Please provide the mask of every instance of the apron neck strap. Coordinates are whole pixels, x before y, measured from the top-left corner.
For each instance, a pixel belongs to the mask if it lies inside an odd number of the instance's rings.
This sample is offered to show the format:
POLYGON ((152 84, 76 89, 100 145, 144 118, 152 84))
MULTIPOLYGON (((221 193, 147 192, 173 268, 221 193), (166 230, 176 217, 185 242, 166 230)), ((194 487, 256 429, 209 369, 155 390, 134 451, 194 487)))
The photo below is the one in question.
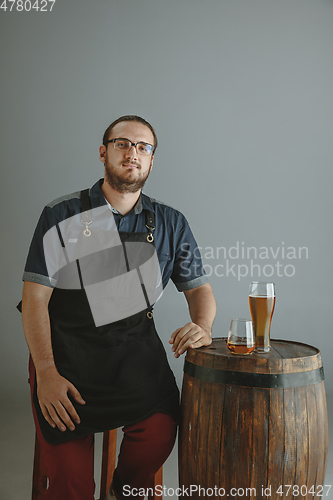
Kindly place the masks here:
POLYGON ((155 228, 155 216, 154 212, 147 210, 145 214, 146 218, 146 226, 148 230, 147 241, 151 244, 154 240, 153 234, 152 233, 155 228))
POLYGON ((155 215, 153 211, 146 210, 145 212, 146 220, 146 227, 151 230, 151 231, 155 229, 155 215))
POLYGON ((89 188, 84 190, 83 189, 80 193, 81 207, 82 212, 84 212, 88 211, 92 208, 91 206, 91 202, 89 194, 89 188))

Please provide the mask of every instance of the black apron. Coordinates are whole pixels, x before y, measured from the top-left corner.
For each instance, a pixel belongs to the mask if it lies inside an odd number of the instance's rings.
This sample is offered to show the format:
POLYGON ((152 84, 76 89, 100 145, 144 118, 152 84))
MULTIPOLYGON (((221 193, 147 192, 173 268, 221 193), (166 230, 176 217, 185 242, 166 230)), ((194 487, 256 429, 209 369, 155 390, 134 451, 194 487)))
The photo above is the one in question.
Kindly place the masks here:
MULTIPOLYGON (((52 428, 42 415, 37 396, 37 380, 34 387, 33 399, 42 433, 46 441, 54 444, 127 425, 147 418, 156 412, 164 412, 171 415, 177 421, 179 417, 179 392, 162 343, 156 331, 145 285, 141 282, 142 292, 146 305, 145 309, 121 320, 100 326, 96 325, 82 280, 80 260, 75 263, 81 284, 81 289, 66 289, 54 288, 49 304, 52 346, 55 362, 58 372, 76 387, 86 402, 85 406, 78 404, 69 396, 81 420, 74 430, 62 432, 57 428, 52 428)), ((155 249, 153 234, 154 226, 154 213, 146 211, 146 233, 133 233, 119 232, 128 272, 132 264, 126 250, 129 243, 141 243, 137 247, 145 249, 141 260, 147 258, 155 249)), ((104 269, 114 257, 114 250, 98 252, 91 257, 94 266, 100 260, 100 268, 104 269)), ((88 189, 81 193, 81 212, 85 212, 91 207, 88 189)), ((61 272, 69 273, 73 272, 73 262, 68 267, 64 267, 61 272)), ((135 255, 135 259, 140 261, 140 256, 135 255)))

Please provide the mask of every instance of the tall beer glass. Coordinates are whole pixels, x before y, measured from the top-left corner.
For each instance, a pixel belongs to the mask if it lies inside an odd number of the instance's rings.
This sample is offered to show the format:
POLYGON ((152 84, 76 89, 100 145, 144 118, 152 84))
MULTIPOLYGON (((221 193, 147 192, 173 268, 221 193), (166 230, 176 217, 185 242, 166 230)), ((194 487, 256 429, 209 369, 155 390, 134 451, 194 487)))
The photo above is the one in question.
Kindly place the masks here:
POLYGON ((256 352, 261 353, 270 352, 270 329, 272 317, 275 305, 275 288, 274 283, 262 282, 252 282, 250 286, 249 297, 249 305, 254 328, 256 348, 256 352))

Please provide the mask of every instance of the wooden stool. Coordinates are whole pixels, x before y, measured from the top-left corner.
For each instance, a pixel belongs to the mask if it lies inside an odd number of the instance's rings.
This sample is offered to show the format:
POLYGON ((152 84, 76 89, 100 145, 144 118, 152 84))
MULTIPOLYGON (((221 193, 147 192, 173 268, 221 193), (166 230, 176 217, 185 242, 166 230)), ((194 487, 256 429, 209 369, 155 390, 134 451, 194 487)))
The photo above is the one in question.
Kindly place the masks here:
MULTIPOLYGON (((103 439, 102 464, 101 474, 100 500, 103 500, 112 481, 113 473, 115 469, 116 459, 117 429, 109 431, 103 433, 103 439)), ((35 443, 34 463, 33 472, 32 500, 44 500, 48 484, 48 480, 47 473, 39 441, 36 434, 35 443)), ((154 494, 148 496, 148 500, 162 500, 162 495, 155 495, 155 486, 161 486, 162 491, 163 470, 162 466, 155 475, 148 485, 148 488, 153 490, 154 494)))

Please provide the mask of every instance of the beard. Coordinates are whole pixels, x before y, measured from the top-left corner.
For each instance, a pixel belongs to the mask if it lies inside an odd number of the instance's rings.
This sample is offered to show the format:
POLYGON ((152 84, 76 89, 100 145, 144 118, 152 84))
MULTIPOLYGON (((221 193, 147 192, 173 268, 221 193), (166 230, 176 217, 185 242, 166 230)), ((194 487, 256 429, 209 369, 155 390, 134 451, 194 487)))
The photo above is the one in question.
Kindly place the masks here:
POLYGON ((141 175, 141 165, 136 162, 130 162, 136 164, 138 168, 138 172, 140 175, 133 179, 128 175, 128 171, 120 172, 109 162, 107 154, 105 160, 105 178, 107 183, 114 189, 120 193, 135 193, 142 189, 150 173, 152 167, 151 165, 148 171, 145 175, 141 175))

